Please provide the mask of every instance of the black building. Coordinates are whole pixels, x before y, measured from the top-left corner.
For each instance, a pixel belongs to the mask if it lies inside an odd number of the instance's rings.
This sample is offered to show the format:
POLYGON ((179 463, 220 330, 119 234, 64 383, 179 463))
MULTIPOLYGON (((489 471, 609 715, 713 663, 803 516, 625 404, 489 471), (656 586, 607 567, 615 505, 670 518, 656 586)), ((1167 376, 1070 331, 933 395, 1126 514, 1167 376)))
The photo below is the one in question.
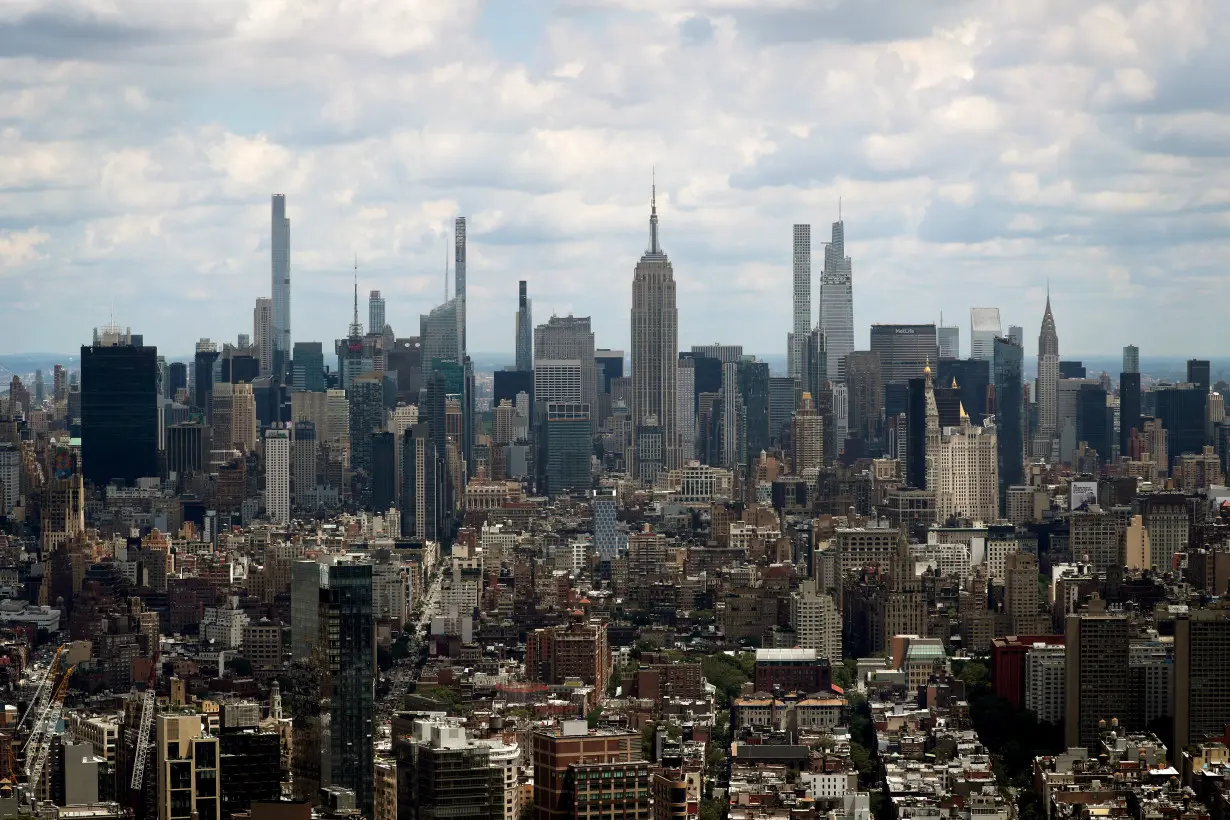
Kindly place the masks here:
POLYGON ((994 342, 993 367, 993 377, 997 439, 1000 505, 1002 509, 1006 501, 1008 486, 1024 484, 1024 433, 1023 349, 1004 338, 996 338, 994 342))
POLYGON ((201 471, 207 466, 207 452, 209 448, 209 438, 206 427, 198 423, 172 424, 167 431, 167 470, 180 476, 201 471))
POLYGON ((722 386, 722 363, 719 359, 708 357, 701 353, 689 352, 680 352, 679 359, 693 359, 694 377, 694 394, 692 398, 695 410, 699 416, 701 395, 705 393, 720 393, 722 386))
POLYGON ((222 362, 222 371, 221 375, 222 381, 234 384, 251 383, 259 377, 259 361, 254 357, 245 353, 224 358, 222 362))
POLYGON ((169 374, 168 381, 168 397, 174 399, 178 390, 182 388, 187 388, 187 381, 188 369, 186 364, 182 362, 171 362, 168 369, 169 374))
POLYGON ((1201 389, 1202 394, 1206 394, 1209 392, 1211 383, 1211 364, 1209 360, 1190 359, 1186 364, 1187 382, 1194 384, 1201 389))
POLYGON ((211 420, 212 412, 211 402, 214 379, 213 374, 213 367, 219 356, 217 350, 198 350, 195 355, 194 362, 194 378, 193 405, 195 409, 204 412, 207 422, 211 420))
POLYGON ((600 349, 595 352, 595 362, 598 369, 598 392, 610 394, 611 390, 611 380, 624 377, 624 356, 623 351, 617 350, 600 349))
POLYGON ((909 380, 907 384, 906 420, 907 428, 906 453, 906 481, 909 486, 919 489, 926 489, 925 436, 925 418, 926 414, 925 395, 926 378, 918 377, 909 380))
POLYGON ((116 479, 132 484, 137 478, 158 476, 157 352, 155 347, 117 345, 113 346, 82 346, 81 351, 81 383, 82 455, 84 480, 102 487, 116 479))
POLYGON ((494 372, 493 399, 492 407, 498 407, 501 400, 508 399, 515 407, 517 395, 522 392, 526 393, 530 401, 529 407, 533 408, 533 371, 499 370, 494 372))
POLYGON ((1133 429, 1139 430, 1141 426, 1141 382, 1139 373, 1125 373, 1120 373, 1120 454, 1124 456, 1128 455, 1128 444, 1133 429))
POLYGON ((390 431, 376 431, 371 434, 371 457, 372 463, 371 496, 370 506, 373 511, 383 512, 397 505, 398 496, 397 479, 397 464, 395 446, 396 435, 390 431))
POLYGON ((1063 361, 1062 359, 1059 363, 1059 372, 1060 378, 1071 379, 1082 379, 1087 378, 1087 370, 1081 361, 1063 361))
POLYGON ((1205 440, 1205 405, 1207 394, 1198 385, 1166 387, 1153 391, 1156 404, 1156 417, 1160 419, 1167 435, 1167 449, 1169 457, 1173 459, 1188 453, 1201 453, 1205 440))
POLYGON ((263 732, 252 729, 225 729, 219 737, 220 758, 219 777, 221 792, 221 813, 223 818, 229 818, 250 808, 253 802, 277 802, 280 798, 281 780, 280 753, 280 738, 276 732, 263 732))
MULTIPOLYGON (((295 342, 293 346, 292 359, 292 384, 294 389, 316 392, 325 392, 323 345, 319 342, 295 342)), ((390 360, 389 369, 394 369, 390 360)), ((391 353, 389 359, 393 358, 391 353)))
POLYGON ((1107 403, 1107 394, 1100 385, 1082 384, 1077 397, 1077 439, 1086 443, 1088 447, 1097 451, 1099 464, 1105 464, 1111 459, 1111 439, 1113 428, 1113 417, 1107 403))
POLYGON ((973 425, 980 425, 986 415, 988 387, 991 383, 990 362, 986 360, 970 359, 941 359, 936 368, 935 384, 949 389, 955 380, 959 388, 961 401, 973 425))
POLYGON ((763 362, 748 362, 740 361, 737 365, 737 378, 739 391, 744 404, 745 412, 747 459, 747 464, 753 464, 755 459, 762 450, 768 450, 771 445, 769 394, 769 385, 770 373, 768 364, 763 362))

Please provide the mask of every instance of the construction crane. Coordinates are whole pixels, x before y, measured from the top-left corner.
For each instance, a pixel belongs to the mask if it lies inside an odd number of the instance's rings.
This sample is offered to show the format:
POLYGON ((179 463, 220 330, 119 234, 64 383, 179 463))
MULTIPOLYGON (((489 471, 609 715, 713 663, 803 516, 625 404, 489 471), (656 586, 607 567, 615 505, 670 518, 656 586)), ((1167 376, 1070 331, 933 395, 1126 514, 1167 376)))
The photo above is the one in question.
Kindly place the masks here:
POLYGON ((155 651, 152 662, 146 689, 143 695, 141 714, 136 744, 135 754, 130 787, 133 792, 141 790, 145 767, 151 744, 149 737, 152 729, 154 716, 156 695, 156 677, 159 652, 155 651))
POLYGON ((44 730, 32 765, 29 755, 26 759, 26 768, 27 782, 32 792, 41 778, 55 737, 54 730, 62 715, 63 705, 72 671, 76 667, 69 667, 61 679, 51 699, 51 704, 45 716, 39 720, 44 724, 44 730))
POLYGON ((60 657, 66 646, 61 645, 56 651, 45 675, 39 681, 36 686, 36 690, 30 702, 17 727, 18 732, 24 727, 31 716, 36 714, 40 714, 46 709, 54 687, 54 682, 58 672, 60 657))

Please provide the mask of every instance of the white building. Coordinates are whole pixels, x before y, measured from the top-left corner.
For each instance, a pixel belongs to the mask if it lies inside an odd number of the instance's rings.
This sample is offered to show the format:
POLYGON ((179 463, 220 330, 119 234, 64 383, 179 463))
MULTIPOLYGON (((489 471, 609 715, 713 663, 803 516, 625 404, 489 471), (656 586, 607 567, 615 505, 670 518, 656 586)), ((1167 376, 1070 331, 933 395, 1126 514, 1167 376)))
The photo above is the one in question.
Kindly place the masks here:
POLYGON ((1064 646, 1036 643, 1026 652, 1025 667, 1025 708, 1034 713, 1039 722, 1059 723, 1064 719, 1065 699, 1066 650, 1064 646))
POLYGON ((953 517, 989 522, 998 519, 998 470, 996 430, 992 426, 972 426, 962 404, 959 426, 939 429, 938 411, 934 396, 930 366, 924 369, 926 381, 926 456, 927 488, 934 491, 936 502, 936 519, 942 523, 953 517))
POLYGON ((250 621, 249 616, 238 608, 237 599, 232 597, 227 608, 206 607, 200 623, 200 635, 203 640, 212 640, 216 648, 224 650, 237 650, 242 647, 244 628, 250 621))
POLYGON ((544 405, 549 402, 570 402, 574 403, 582 401, 582 364, 580 360, 539 359, 535 361, 534 374, 534 397, 535 405, 544 405))
POLYGON ((797 592, 792 593, 790 603, 791 626, 795 631, 795 640, 799 647, 817 650, 818 654, 836 664, 842 659, 842 620, 832 596, 817 592, 815 581, 804 581, 797 592))
POLYGON ((994 340, 1002 336, 1002 330, 999 309, 993 307, 971 308, 971 358, 977 360, 992 361, 994 349, 994 340))
POLYGON ((290 486, 290 462, 291 450, 290 431, 284 428, 272 428, 265 433, 265 505, 268 518, 277 523, 289 522, 291 505, 290 486))
POLYGON ((844 221, 840 220, 832 224, 832 239, 825 247, 825 262, 821 280, 819 325, 825 333, 828 378, 835 382, 844 382, 846 373, 846 357, 854 351, 854 332, 852 278, 852 259, 845 255, 844 234, 844 221))

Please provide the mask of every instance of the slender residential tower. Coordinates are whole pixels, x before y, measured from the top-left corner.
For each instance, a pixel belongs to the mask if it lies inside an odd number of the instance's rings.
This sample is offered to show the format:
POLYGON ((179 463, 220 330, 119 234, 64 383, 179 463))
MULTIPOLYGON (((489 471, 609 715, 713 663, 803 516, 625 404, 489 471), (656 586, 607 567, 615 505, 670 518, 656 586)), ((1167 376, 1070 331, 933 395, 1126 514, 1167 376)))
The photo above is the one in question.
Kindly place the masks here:
POLYGON ((1038 431, 1033 448, 1035 457, 1049 459, 1052 455, 1052 446, 1057 429, 1059 365, 1059 344, 1055 322, 1052 312, 1048 285, 1046 305, 1038 342, 1037 400, 1038 406, 1038 431))
POLYGON ((291 349, 290 238, 290 223, 285 214, 285 195, 276 193, 272 196, 271 219, 271 260, 273 312, 273 359, 272 364, 275 383, 281 383, 285 377, 291 349))
MULTIPOLYGON (((463 356, 467 350, 466 341, 466 252, 467 242, 465 217, 456 217, 455 222, 455 248, 454 271, 455 294, 458 301, 461 347, 463 356)), ((380 332, 379 328, 372 332, 380 332)))
POLYGON ((533 370, 533 343, 532 302, 527 295, 527 283, 522 279, 519 283, 519 300, 515 331, 516 365, 516 371, 527 372, 533 370))
POLYGON ((835 382, 845 382, 845 359, 854 349, 853 297, 852 292, 852 263, 850 257, 845 255, 844 240, 844 221, 840 219, 832 225, 832 239, 825 249, 825 262, 822 277, 820 300, 820 327, 824 331, 827 349, 827 371, 829 379, 835 382))
POLYGON ((804 378, 805 350, 809 333, 811 329, 811 257, 810 224, 794 224, 793 229, 793 319, 792 332, 788 338, 788 374, 800 384, 804 378))
POLYGON ((650 244, 635 267, 632 296, 631 320, 632 368, 632 420, 638 430, 653 428, 661 430, 662 462, 665 470, 681 467, 677 427, 677 391, 678 317, 676 303, 676 286, 670 261, 659 245, 655 185, 651 195, 650 244))

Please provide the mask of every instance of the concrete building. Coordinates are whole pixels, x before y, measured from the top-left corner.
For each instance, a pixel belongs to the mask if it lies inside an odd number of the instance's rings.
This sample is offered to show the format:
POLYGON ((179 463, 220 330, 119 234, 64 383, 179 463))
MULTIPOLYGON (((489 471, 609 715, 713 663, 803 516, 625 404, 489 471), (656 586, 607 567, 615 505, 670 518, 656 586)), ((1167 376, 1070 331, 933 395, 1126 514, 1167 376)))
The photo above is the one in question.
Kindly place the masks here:
POLYGON ((265 504, 267 516, 274 522, 285 523, 290 520, 291 498, 291 442, 290 431, 284 428, 272 428, 265 432, 265 504))
POLYGON ((649 764, 642 759, 640 733, 605 730, 590 730, 584 720, 565 720, 559 730, 539 730, 530 735, 534 776, 534 820, 575 820, 579 818, 611 820, 647 820, 651 808, 649 764))
POLYGON ((1068 748, 1078 747, 1093 748, 1099 738, 1098 721, 1130 715, 1132 703, 1129 677, 1125 672, 1129 667, 1129 625, 1126 616, 1095 612, 1068 616, 1066 620, 1065 714, 1065 743, 1068 748))
POLYGON ((1183 750, 1192 744, 1223 737, 1226 725, 1230 725, 1230 612, 1225 609, 1194 610, 1176 618, 1174 626, 1174 746, 1183 750))
POLYGON ((204 734, 201 715, 171 715, 163 714, 156 717, 156 753, 159 820, 221 820, 221 800, 219 776, 220 753, 218 739, 204 734))
POLYGON ((835 664, 842 660, 842 625, 841 616, 832 597, 818 591, 814 581, 804 581, 790 599, 790 623, 795 632, 795 642, 799 647, 816 650, 820 656, 835 664))
POLYGON ((1026 651, 1025 666, 1024 706, 1036 716, 1039 722, 1057 724, 1064 719, 1066 667, 1066 650, 1064 646, 1038 642, 1026 651))

